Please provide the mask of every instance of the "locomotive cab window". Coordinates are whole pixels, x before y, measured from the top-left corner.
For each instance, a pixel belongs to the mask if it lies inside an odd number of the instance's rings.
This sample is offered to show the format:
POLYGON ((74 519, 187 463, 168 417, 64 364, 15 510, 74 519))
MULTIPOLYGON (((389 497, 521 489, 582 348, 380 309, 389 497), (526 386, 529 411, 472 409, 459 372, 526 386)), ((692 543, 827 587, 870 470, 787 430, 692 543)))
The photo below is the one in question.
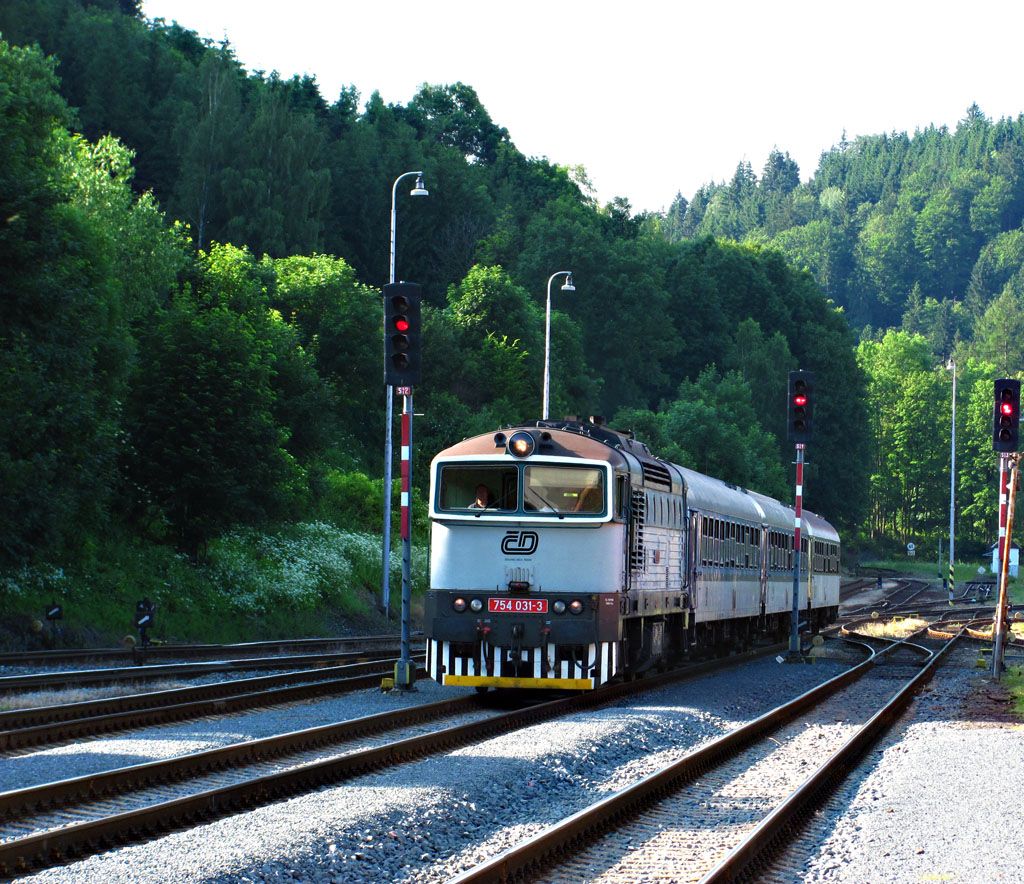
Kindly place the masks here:
POLYGON ((605 511, 605 486, 604 471, 598 468, 548 465, 527 465, 525 469, 524 494, 524 511, 541 513, 600 515, 605 511))
POLYGON ((515 511, 518 507, 518 471, 516 467, 497 467, 469 465, 443 466, 440 479, 439 508, 446 511, 491 511, 504 512, 515 511))

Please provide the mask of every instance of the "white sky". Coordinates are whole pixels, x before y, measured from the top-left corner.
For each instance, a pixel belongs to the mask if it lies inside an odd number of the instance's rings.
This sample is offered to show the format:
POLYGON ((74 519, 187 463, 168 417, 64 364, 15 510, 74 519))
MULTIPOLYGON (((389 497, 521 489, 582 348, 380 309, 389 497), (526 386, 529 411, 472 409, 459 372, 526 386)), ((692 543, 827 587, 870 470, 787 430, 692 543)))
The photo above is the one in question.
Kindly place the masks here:
POLYGON ((1017 0, 846 0, 700 0, 608 2, 604 0, 520 0, 506 4, 474 0, 323 2, 295 0, 265 4, 244 0, 144 0, 145 15, 173 20, 216 41, 226 36, 247 69, 315 75, 325 98, 332 103, 343 85, 355 84, 363 102, 377 89, 387 103, 408 103, 423 82, 446 84, 461 81, 474 87, 493 120, 506 128, 520 151, 564 165, 583 164, 601 202, 624 195, 636 210, 667 208, 677 190, 689 198, 702 183, 730 178, 739 160, 748 159, 758 175, 773 145, 791 153, 807 181, 823 151, 846 136, 915 129, 933 123, 953 127, 974 100, 991 119, 1024 113, 1020 41, 1024 28, 1024 5, 1017 0))

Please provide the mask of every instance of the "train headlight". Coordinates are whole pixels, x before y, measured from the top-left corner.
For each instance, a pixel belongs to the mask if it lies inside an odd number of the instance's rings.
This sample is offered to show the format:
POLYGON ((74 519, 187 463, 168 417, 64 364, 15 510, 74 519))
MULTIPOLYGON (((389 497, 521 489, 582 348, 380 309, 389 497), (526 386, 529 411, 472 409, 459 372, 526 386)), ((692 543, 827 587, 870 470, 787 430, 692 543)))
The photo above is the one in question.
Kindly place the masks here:
POLYGON ((480 612, 483 607, 483 603, 481 599, 475 598, 470 601, 470 607, 473 612, 480 612))
POLYGON ((566 609, 566 603, 562 600, 555 600, 552 605, 553 611, 557 614, 563 614, 566 609))
POLYGON ((569 609, 572 614, 577 615, 583 612, 583 602, 575 598, 569 605, 569 609))
POLYGON ((516 457, 523 458, 527 457, 533 453, 535 446, 535 442, 531 434, 524 432, 517 432, 512 435, 508 443, 508 449, 509 453, 516 457))
POLYGON ((452 602, 454 610, 458 612, 466 611, 467 604, 465 599, 461 597, 456 597, 452 602))

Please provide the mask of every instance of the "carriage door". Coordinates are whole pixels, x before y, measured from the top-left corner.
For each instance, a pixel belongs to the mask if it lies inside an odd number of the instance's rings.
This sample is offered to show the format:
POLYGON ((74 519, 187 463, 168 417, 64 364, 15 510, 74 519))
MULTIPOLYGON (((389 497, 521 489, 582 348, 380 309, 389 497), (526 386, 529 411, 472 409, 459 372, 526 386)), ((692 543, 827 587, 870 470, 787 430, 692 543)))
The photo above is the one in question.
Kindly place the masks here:
POLYGON ((687 533, 686 582, 688 586, 691 610, 696 610, 697 606, 698 586, 700 573, 698 569, 698 558, 702 543, 701 528, 701 519, 699 513, 691 511, 689 517, 689 527, 687 533))
POLYGON ((769 552, 769 530, 767 524, 762 524, 760 531, 760 564, 759 573, 760 595, 760 624, 763 629, 765 625, 766 606, 768 586, 769 552))
POLYGON ((807 609, 808 611, 812 608, 813 588, 813 580, 814 564, 812 551, 813 547, 810 541, 810 537, 805 535, 801 537, 801 553, 807 569, 806 580, 807 602, 807 609))

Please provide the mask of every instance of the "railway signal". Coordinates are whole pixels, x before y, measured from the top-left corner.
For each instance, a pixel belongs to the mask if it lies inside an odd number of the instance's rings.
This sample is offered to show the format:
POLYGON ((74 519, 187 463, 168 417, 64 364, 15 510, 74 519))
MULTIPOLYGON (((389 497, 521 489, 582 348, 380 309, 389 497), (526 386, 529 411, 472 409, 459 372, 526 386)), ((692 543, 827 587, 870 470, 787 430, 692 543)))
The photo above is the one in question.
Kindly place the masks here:
POLYGON ((787 659, 790 663, 803 660, 799 630, 800 599, 799 595, 801 560, 801 532, 804 471, 804 447, 811 439, 813 428, 814 390, 814 372, 798 370, 789 372, 787 400, 787 434, 789 441, 795 443, 796 453, 795 519, 793 545, 793 583, 791 621, 790 652, 787 659))
POLYGON ((1021 380, 1004 378, 995 380, 994 385, 993 434, 993 446, 995 451, 1006 453, 1017 452, 1019 445, 1020 397, 1021 380))
POLYGON ((148 636, 148 630, 154 626, 155 605, 150 599, 145 598, 136 602, 134 622, 140 634, 140 643, 142 647, 148 647, 150 640, 148 636))
POLYGON ((421 288, 417 283, 401 282, 384 285, 385 323, 385 384, 394 387, 401 386, 410 387, 418 384, 421 378, 421 359, 422 337, 421 307, 422 293, 421 288))
MULTIPOLYGON (((418 284, 407 282, 392 283, 384 285, 385 343, 385 383, 390 388, 397 388, 403 399, 402 423, 401 500, 402 578, 401 655, 395 666, 394 686, 403 689, 411 688, 415 673, 410 651, 411 618, 411 528, 413 388, 421 380, 422 324, 421 312, 422 290, 418 284)), ((385 560, 384 582, 387 581, 388 556, 385 560)), ((389 540, 385 539, 385 550, 389 550, 389 540)))
POLYGON ((789 376, 787 406, 787 433, 789 441, 800 444, 809 443, 813 430, 814 388, 814 373, 807 371, 790 371, 789 376))

